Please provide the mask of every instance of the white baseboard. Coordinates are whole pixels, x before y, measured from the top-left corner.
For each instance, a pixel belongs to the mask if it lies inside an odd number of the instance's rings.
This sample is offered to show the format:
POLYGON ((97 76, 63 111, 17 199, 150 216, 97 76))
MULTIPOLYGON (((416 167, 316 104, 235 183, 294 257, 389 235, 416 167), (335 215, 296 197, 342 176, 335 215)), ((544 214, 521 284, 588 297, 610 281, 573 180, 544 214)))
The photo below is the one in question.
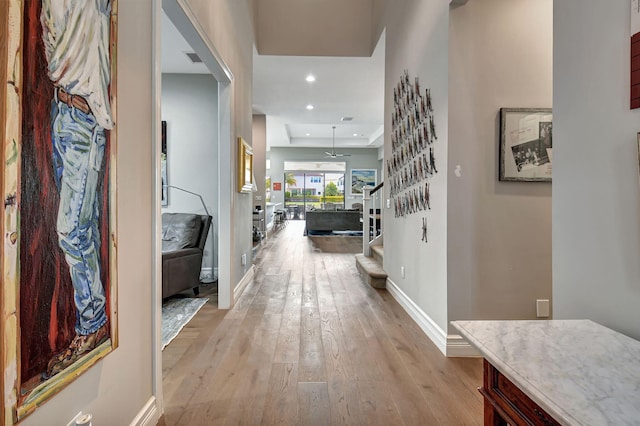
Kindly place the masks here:
POLYGON ((460 335, 449 335, 443 330, 419 307, 394 283, 391 279, 387 278, 387 289, 394 298, 405 310, 427 336, 438 348, 442 353, 448 357, 479 357, 480 353, 460 335))
POLYGON ((446 355, 449 357, 481 357, 480 353, 479 353, 475 347, 474 347, 460 335, 454 334, 456 335, 447 335, 447 348, 446 355))
POLYGON ((155 396, 152 396, 135 418, 134 418, 130 424, 130 426, 155 426, 159 420, 162 413, 160 413, 155 396))
POLYGON ((447 333, 442 329, 396 285, 391 279, 387 278, 386 286, 387 290, 417 324, 427 336, 438 348, 444 355, 447 355, 447 333))
POLYGON ((237 301, 242 294, 249 283, 253 278, 255 271, 255 267, 256 266, 252 265, 238 284, 234 289, 234 296, 233 301, 237 301))

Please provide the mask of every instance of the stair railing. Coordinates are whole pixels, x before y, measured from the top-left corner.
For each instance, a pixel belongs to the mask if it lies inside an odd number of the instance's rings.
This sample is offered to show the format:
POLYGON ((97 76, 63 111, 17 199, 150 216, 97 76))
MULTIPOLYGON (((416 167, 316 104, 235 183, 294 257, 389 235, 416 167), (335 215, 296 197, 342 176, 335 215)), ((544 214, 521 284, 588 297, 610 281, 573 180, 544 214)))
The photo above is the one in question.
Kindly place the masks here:
POLYGON ((383 189, 384 181, 373 188, 368 186, 363 187, 363 212, 362 216, 363 236, 363 254, 368 257, 372 256, 370 248, 372 244, 382 238, 382 205, 383 189))

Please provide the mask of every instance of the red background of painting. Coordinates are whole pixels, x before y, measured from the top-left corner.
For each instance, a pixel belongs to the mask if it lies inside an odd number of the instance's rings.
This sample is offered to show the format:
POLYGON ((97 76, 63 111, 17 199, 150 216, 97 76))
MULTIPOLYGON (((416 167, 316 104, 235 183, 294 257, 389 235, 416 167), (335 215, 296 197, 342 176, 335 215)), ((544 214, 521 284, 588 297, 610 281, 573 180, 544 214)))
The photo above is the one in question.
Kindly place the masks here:
MULTIPOLYGON (((40 20, 40 0, 25 0, 24 13, 22 120, 22 146, 20 213, 20 331, 21 384, 40 375, 45 371, 49 357, 66 348, 75 335, 74 327, 76 314, 69 271, 63 254, 59 248, 55 228, 59 198, 53 174, 50 117, 51 104, 54 88, 47 76, 40 20)), ((102 279, 108 296, 109 249, 108 214, 108 178, 109 144, 107 142, 100 191, 100 219, 102 279)))

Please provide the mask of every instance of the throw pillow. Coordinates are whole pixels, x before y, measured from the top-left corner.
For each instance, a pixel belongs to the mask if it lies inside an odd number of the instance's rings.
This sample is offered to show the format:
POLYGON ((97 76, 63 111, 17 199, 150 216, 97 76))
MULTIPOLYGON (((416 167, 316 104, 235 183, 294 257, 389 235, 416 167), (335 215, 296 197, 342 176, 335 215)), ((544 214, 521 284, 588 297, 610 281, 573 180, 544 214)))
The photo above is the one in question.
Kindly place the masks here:
POLYGON ((172 249, 175 250, 184 248, 195 247, 198 242, 201 225, 201 219, 199 215, 180 213, 165 213, 162 215, 163 241, 163 251, 172 249))

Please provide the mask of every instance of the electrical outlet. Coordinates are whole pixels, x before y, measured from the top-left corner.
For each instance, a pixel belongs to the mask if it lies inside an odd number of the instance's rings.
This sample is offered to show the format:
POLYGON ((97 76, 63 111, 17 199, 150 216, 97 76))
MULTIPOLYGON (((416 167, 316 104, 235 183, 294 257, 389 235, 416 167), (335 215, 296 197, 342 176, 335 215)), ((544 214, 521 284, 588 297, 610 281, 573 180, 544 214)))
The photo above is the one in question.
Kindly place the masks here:
POLYGON ((82 417, 83 415, 83 413, 81 411, 75 415, 69 422, 66 426, 76 426, 76 421, 82 417))
POLYGON ((536 316, 539 318, 548 318, 550 315, 550 303, 548 299, 540 299, 536 300, 536 316))
POLYGON ((390 199, 386 199, 386 207, 388 210, 391 206, 391 201, 390 199))
POLYGON ((401 266, 401 277, 404 278, 405 278, 405 267, 403 266, 401 266))
POLYGON ((90 414, 83 414, 83 415, 76 419, 76 426, 92 426, 92 415, 90 414))
POLYGON ((247 258, 246 254, 242 254, 241 259, 241 264, 242 266, 246 266, 247 258))
POLYGON ((262 200, 262 196, 255 196, 255 200, 257 201, 261 201, 262 200))

